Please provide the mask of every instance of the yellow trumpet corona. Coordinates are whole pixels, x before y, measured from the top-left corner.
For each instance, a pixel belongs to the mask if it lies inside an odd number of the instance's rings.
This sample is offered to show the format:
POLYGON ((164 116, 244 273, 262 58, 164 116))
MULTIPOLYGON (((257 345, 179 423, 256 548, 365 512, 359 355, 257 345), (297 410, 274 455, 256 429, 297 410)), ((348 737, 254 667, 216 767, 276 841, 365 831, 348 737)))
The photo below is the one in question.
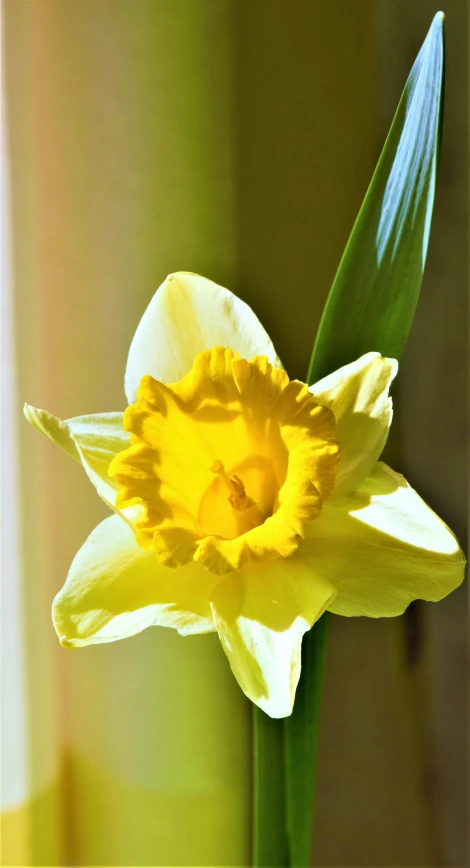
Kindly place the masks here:
POLYGON ((198 354, 189 373, 178 382, 167 386, 148 375, 142 378, 135 402, 124 413, 124 427, 130 434, 130 447, 116 455, 108 470, 120 488, 115 502, 118 509, 140 505, 142 514, 134 522, 137 542, 146 550, 154 551, 161 564, 180 568, 193 559, 220 576, 250 564, 261 564, 278 557, 290 557, 296 550, 308 524, 320 514, 322 503, 332 493, 339 459, 339 446, 335 439, 335 423, 332 411, 316 403, 305 384, 290 380, 284 370, 272 366, 264 355, 248 361, 238 357, 229 349, 217 347, 198 354))

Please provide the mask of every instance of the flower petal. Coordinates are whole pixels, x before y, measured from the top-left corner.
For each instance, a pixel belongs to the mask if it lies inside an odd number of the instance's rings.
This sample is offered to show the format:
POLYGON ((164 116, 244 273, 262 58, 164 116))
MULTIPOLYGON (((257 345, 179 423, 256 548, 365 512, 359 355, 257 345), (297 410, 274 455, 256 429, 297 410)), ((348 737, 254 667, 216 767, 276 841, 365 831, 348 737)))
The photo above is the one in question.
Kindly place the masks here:
POLYGON ((44 410, 32 406, 25 403, 23 409, 24 415, 31 425, 39 431, 47 436, 70 456, 80 463, 81 460, 79 453, 72 434, 67 423, 44 410))
POLYGON ((327 581, 314 577, 308 566, 295 555, 289 559, 282 558, 260 567, 248 567, 223 579, 215 588, 212 595, 212 608, 220 639, 236 679, 247 696, 271 717, 280 718, 291 714, 301 666, 301 641, 304 634, 332 602, 335 592, 327 581))
POLYGON ((181 634, 202 633, 215 630, 209 600, 216 578, 194 563, 180 570, 171 570, 161 565, 153 553, 146 552, 136 544, 133 532, 119 516, 111 516, 99 524, 92 532, 74 559, 65 584, 54 600, 52 613, 55 628, 62 644, 68 648, 117 640, 136 634, 148 627, 157 625, 176 628, 181 634))
POLYGON ((408 484, 404 478, 379 461, 371 476, 355 493, 340 501, 326 505, 320 518, 310 524, 308 538, 299 547, 299 553, 308 558, 313 572, 331 583, 337 590, 337 596, 328 608, 337 615, 382 617, 401 615, 413 599, 439 601, 463 581, 465 559, 456 539, 449 529, 408 484))
POLYGON ((109 465, 115 455, 129 447, 129 434, 123 430, 123 414, 118 412, 77 417, 64 421, 45 411, 25 404, 24 411, 26 418, 38 430, 45 434, 66 452, 82 464, 89 478, 102 498, 111 508, 115 508, 115 502, 118 491, 118 484, 108 476, 109 465))
POLYGON ((341 461, 335 484, 333 499, 355 490, 371 472, 385 445, 392 418, 392 401, 388 395, 389 387, 397 372, 398 364, 394 359, 385 358, 376 353, 371 352, 363 356, 356 361, 339 369, 312 386, 310 390, 318 402, 328 407, 334 412, 337 425, 336 436, 340 443, 341 453, 341 461))
POLYGON ((185 272, 179 272, 168 276, 153 297, 138 326, 130 348, 125 377, 125 391, 129 404, 135 401, 138 387, 142 377, 147 374, 164 383, 175 383, 188 373, 198 353, 216 346, 228 347, 248 360, 257 355, 266 355, 271 363, 278 367, 282 367, 269 336, 250 307, 228 290, 201 276, 185 272))

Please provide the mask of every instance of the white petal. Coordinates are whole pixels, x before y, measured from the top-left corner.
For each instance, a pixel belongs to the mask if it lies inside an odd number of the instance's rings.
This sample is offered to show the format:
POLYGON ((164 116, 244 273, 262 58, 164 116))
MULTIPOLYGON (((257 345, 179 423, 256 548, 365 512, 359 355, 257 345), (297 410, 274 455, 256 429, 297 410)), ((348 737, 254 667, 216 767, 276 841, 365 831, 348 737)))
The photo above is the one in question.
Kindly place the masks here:
POLYGON ((337 590, 337 596, 328 608, 334 613, 346 616, 386 617, 400 615, 414 599, 439 601, 463 581, 465 558, 454 535, 401 476, 379 461, 370 477, 357 491, 340 501, 325 505, 320 518, 312 522, 308 530, 308 538, 299 545, 299 553, 308 558, 313 573, 330 582, 337 590))
POLYGON ((334 412, 337 425, 337 432, 336 436, 340 443, 341 459, 332 499, 343 496, 358 487, 371 472, 385 445, 392 418, 392 402, 389 396, 389 387, 397 372, 398 364, 394 359, 385 358, 376 353, 371 352, 363 356, 356 361, 339 369, 312 386, 310 390, 320 404, 327 406, 334 412))
POLYGON ((172 570, 161 565, 153 553, 146 552, 137 545, 134 535, 126 523, 117 515, 106 519, 94 529, 74 559, 65 584, 53 602, 53 619, 55 628, 62 644, 67 647, 79 647, 84 645, 113 641, 135 635, 150 626, 162 626, 173 627, 183 634, 207 632, 215 630, 208 597, 217 579, 194 563, 178 570, 172 570))
POLYGON ((153 297, 138 326, 130 348, 125 377, 125 391, 129 403, 135 402, 137 389, 142 377, 147 374, 164 383, 176 382, 188 373, 198 353, 216 346, 228 347, 250 361, 254 355, 266 355, 273 366, 282 367, 269 336, 249 306, 228 290, 203 277, 191 273, 179 272, 168 276, 153 297))
POLYGON ((278 558, 259 567, 244 568, 241 572, 232 573, 216 586, 212 595, 212 607, 220 639, 236 679, 247 696, 272 718, 286 717, 291 714, 301 667, 301 638, 333 600, 335 592, 329 583, 313 574, 308 566, 294 555, 289 558, 278 558))
POLYGON ((25 404, 24 413, 29 422, 40 431, 45 434, 71 456, 81 463, 98 493, 109 506, 113 509, 118 488, 114 480, 108 476, 108 467, 115 454, 129 447, 129 434, 123 430, 123 414, 118 412, 77 417, 64 421, 43 410, 25 404))

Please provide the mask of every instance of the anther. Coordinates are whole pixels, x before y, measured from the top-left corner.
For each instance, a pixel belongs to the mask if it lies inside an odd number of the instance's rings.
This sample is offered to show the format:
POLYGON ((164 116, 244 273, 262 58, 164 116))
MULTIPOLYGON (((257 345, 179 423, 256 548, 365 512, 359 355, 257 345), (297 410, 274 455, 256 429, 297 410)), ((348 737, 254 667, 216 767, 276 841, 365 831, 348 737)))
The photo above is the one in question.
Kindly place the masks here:
POLYGON ((215 474, 219 474, 225 470, 224 466, 221 460, 220 459, 216 459, 212 464, 210 470, 211 468, 211 472, 215 474))

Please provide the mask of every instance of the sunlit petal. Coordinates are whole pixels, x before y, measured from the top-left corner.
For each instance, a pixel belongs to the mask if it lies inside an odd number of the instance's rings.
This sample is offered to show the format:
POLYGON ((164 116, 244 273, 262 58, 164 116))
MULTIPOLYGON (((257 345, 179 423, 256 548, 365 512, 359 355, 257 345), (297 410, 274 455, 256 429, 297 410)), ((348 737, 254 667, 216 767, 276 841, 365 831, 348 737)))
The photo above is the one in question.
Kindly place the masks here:
POLYGON ((326 505, 319 519, 311 523, 307 540, 300 545, 299 552, 308 557, 314 573, 328 581, 337 589, 337 596, 329 608, 334 613, 347 616, 365 616, 376 617, 401 615, 412 600, 438 601, 455 589, 463 580, 465 559, 456 539, 449 529, 408 484, 404 478, 379 461, 371 476, 357 491, 340 501, 326 505))
POLYGON ((35 428, 45 434, 73 458, 81 463, 98 493, 111 508, 115 508, 115 504, 118 487, 115 481, 108 476, 109 464, 115 456, 129 446, 129 434, 123 430, 123 414, 118 412, 76 417, 63 421, 48 412, 26 404, 24 408, 25 416, 35 428))
POLYGON ((290 715, 301 670, 301 641, 304 634, 331 604, 335 594, 334 588, 324 579, 313 577, 311 569, 296 555, 288 559, 281 558, 258 568, 251 567, 225 577, 215 588, 212 595, 212 607, 220 638, 234 674, 242 689, 249 698, 272 717, 278 718, 290 715))
POLYGON ((53 619, 55 628, 62 644, 69 647, 113 641, 131 636, 153 625, 172 627, 184 634, 209 632, 215 630, 208 598, 216 581, 215 577, 194 563, 180 570, 170 570, 162 566, 153 554, 145 552, 136 542, 133 532, 119 516, 112 516, 100 523, 92 532, 74 559, 64 586, 53 602, 53 619))
POLYGON ((356 361, 339 369, 312 386, 310 390, 318 402, 330 408, 335 415, 337 426, 337 438, 340 442, 341 452, 340 466, 336 479, 333 497, 339 497, 352 491, 359 486, 371 471, 385 446, 392 418, 392 402, 389 396, 389 387, 397 372, 398 364, 394 359, 388 359, 372 352, 363 356, 356 361))
POLYGON ((244 358, 250 359, 256 355, 266 355, 272 364, 282 367, 269 336, 250 307, 228 290, 207 279, 195 274, 180 272, 168 276, 153 297, 138 326, 130 348, 125 377, 125 391, 129 404, 135 400, 141 378, 147 374, 164 383, 172 383, 178 381, 188 373, 198 353, 218 345, 228 347, 244 358))

